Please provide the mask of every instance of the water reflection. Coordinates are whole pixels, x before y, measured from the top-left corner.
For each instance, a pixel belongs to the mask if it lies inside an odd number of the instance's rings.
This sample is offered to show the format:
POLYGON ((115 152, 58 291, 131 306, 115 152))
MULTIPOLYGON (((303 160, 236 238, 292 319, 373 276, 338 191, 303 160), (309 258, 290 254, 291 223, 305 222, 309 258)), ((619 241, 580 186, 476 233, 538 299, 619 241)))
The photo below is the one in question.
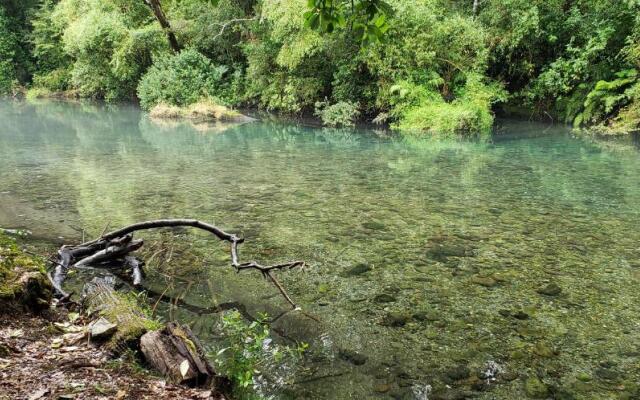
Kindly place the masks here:
MULTIPOLYGON (((354 130, 316 129, 274 122, 203 128, 180 122, 159 125, 131 106, 110 107, 87 104, 1 102, 0 113, 0 226, 29 228, 39 237, 78 239, 74 226, 98 235, 107 220, 113 227, 149 218, 195 216, 247 237, 243 256, 269 262, 303 258, 313 266, 307 273, 281 275, 291 293, 321 324, 295 313, 280 320, 275 328, 284 335, 310 341, 315 349, 306 371, 291 390, 295 398, 412 398, 431 387, 431 398, 523 398, 536 389, 558 398, 632 398, 637 392, 640 333, 637 321, 640 304, 636 294, 640 271, 638 240, 640 159, 633 143, 576 138, 561 127, 508 121, 490 141, 425 140, 354 130), (485 372, 492 361, 501 367, 495 381, 487 378, 485 372)), ((206 307, 232 300, 246 304, 248 312, 267 311, 275 316, 286 307, 272 287, 255 275, 233 273, 228 267, 228 251, 206 235, 187 231, 148 234, 147 257, 161 250, 172 254, 155 263, 148 279, 151 288, 180 296, 189 303, 206 307)), ((193 321, 195 331, 209 341, 215 318, 181 309, 165 310, 168 316, 193 321)))

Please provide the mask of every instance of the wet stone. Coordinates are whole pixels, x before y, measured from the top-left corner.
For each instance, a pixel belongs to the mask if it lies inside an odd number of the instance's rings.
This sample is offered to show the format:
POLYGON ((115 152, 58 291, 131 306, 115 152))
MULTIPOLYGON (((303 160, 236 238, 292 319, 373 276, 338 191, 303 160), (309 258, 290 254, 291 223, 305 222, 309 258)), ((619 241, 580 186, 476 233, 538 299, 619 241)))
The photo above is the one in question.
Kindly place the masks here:
POLYGON ((464 391, 462 390, 450 389, 448 390, 443 390, 435 391, 430 397, 429 395, 429 400, 433 399, 434 400, 463 400, 467 399, 472 398, 473 394, 472 392, 464 391))
POLYGON ((518 378, 519 375, 515 372, 509 371, 501 375, 500 378, 504 381, 509 382, 514 380, 518 378))
POLYGON ((540 294, 548 296, 555 296, 559 295, 562 291, 562 289, 555 283, 549 283, 549 284, 545 286, 538 289, 537 292, 540 294))
POLYGON ((588 382, 592 380, 591 375, 585 372, 582 372, 577 374, 576 379, 583 382, 588 382))

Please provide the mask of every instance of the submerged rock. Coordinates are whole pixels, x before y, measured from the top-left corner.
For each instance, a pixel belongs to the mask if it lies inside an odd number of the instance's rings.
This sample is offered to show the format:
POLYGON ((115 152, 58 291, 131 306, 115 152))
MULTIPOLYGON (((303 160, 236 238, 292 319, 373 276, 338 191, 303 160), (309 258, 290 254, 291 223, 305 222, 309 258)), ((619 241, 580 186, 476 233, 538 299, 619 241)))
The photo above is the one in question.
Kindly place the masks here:
POLYGON ((418 311, 413 314, 413 318, 418 321, 436 321, 440 319, 440 316, 434 311, 418 311))
POLYGON ((465 365, 459 365, 457 366, 452 368, 446 371, 445 374, 448 378, 454 381, 457 381, 465 379, 469 377, 470 376, 470 372, 469 368, 465 365))
POLYGON ((497 285, 498 283, 496 280, 491 277, 474 276, 470 281, 481 286, 488 287, 493 287, 497 285))
POLYGON ((595 370, 595 375, 602 379, 612 381, 612 380, 616 380, 619 376, 619 374, 616 370, 602 367, 599 368, 595 370))
POLYGON ((526 313, 522 311, 518 311, 512 314, 513 317, 519 320, 524 320, 529 319, 530 316, 526 313))
POLYGON ((386 226, 382 223, 375 221, 370 221, 362 224, 363 227, 370 230, 386 230, 386 226))
POLYGON ((524 386, 525 392, 530 398, 539 399, 545 399, 548 395, 548 387, 538 378, 534 376, 528 378, 525 382, 524 386))
POLYGON ((391 384, 387 383, 382 383, 384 384, 379 384, 374 387, 374 391, 378 393, 385 393, 390 391, 392 386, 391 384))
POLYGON ((534 346, 534 353, 540 357, 545 358, 549 358, 554 356, 554 350, 548 345, 544 343, 540 342, 534 346))
POLYGON ((390 294, 386 293, 382 293, 374 297, 374 301, 378 303, 389 303, 394 302, 396 301, 396 297, 390 294))
POLYGON ((464 245, 450 244, 445 244, 435 243, 427 249, 426 253, 428 257, 436 260, 441 261, 445 260, 449 257, 474 257, 473 248, 464 245))
POLYGON ((402 312, 389 312, 383 319, 380 324, 384 326, 396 327, 400 327, 404 326, 408 322, 409 322, 411 318, 409 314, 402 312))
POLYGON ((351 277, 361 275, 366 273, 372 270, 372 269, 368 264, 364 263, 360 263, 348 270, 343 274, 346 277, 351 277))
POLYGON ((537 290, 538 293, 548 296, 555 296, 559 295, 562 291, 562 289, 555 283, 549 283, 549 284, 537 290))
POLYGON ((367 356, 352 350, 346 349, 339 349, 339 356, 344 360, 358 366, 363 365, 367 362, 368 358, 367 356))

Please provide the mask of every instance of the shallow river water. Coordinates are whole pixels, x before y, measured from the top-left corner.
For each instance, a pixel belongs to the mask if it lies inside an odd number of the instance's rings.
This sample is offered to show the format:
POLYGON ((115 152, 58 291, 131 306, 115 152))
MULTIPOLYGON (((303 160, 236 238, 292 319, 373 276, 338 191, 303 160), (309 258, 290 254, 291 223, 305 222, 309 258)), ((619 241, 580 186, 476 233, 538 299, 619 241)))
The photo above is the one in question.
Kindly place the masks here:
MULTIPOLYGON (((632 138, 621 141, 598 141, 574 137, 566 127, 525 122, 502 122, 492 138, 485 141, 425 140, 398 138, 384 131, 320 129, 267 121, 232 126, 151 121, 135 107, 47 102, 32 104, 2 100, 0 104, 0 227, 30 229, 33 239, 53 249, 59 243, 80 241, 82 228, 88 237, 100 234, 107 222, 114 228, 137 221, 165 217, 191 217, 210 222, 246 238, 241 257, 272 263, 302 258, 310 265, 305 272, 278 272, 278 276, 306 313, 289 312, 273 326, 281 336, 310 343, 311 349, 301 368, 269 394, 284 398, 335 399, 509 399, 532 398, 579 399, 638 399, 640 395, 640 155, 632 138)), ((237 300, 252 314, 265 311, 274 316, 288 308, 274 287, 253 272, 237 274, 229 267, 227 248, 206 235, 188 229, 147 234, 148 287, 205 308, 237 300)), ((206 344, 212 344, 217 316, 164 306, 163 318, 190 322, 206 344)))

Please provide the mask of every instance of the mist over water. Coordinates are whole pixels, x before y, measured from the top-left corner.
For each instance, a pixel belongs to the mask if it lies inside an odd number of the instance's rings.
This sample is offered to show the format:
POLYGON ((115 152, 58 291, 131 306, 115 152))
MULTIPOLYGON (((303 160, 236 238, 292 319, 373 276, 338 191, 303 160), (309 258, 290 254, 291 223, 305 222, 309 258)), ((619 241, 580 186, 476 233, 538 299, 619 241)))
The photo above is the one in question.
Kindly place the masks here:
MULTIPOLYGON (((525 122, 503 121, 493 137, 484 141, 437 140, 396 137, 384 131, 324 129, 272 122, 231 125, 152 121, 135 107, 49 102, 30 104, 2 100, 0 104, 0 228, 25 228, 52 249, 61 242, 79 242, 83 228, 87 236, 98 236, 107 222, 112 228, 147 219, 175 217, 200 219, 247 238, 241 249, 242 257, 271 263, 300 259, 311 265, 307 271, 277 273, 291 295, 316 321, 293 311, 273 325, 278 334, 312 344, 307 359, 282 388, 270 389, 282 398, 510 399, 540 396, 567 399, 599 399, 636 398, 640 379, 640 232, 640 156, 632 139, 601 141, 574 137, 566 127, 525 122)), ((236 274, 229 266, 228 248, 206 235, 189 229, 144 233, 146 257, 162 248, 172 252, 149 262, 147 286, 203 308, 231 301, 241 302, 251 314, 265 311, 274 316, 288 309, 275 288, 255 273, 236 274)), ((164 317, 192 323, 194 332, 207 344, 214 343, 216 316, 160 305, 164 317)))

